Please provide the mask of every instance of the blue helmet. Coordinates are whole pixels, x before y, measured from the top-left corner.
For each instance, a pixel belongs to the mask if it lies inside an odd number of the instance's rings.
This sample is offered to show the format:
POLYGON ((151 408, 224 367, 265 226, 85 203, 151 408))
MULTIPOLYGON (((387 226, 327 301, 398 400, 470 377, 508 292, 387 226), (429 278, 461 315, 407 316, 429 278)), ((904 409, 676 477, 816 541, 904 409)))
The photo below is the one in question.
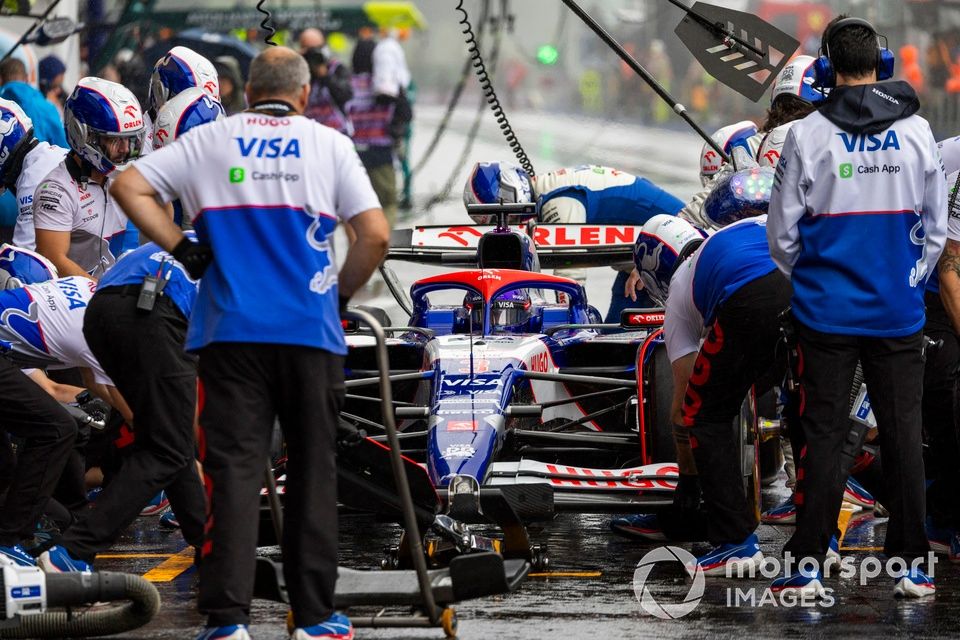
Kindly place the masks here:
POLYGON ((168 144, 193 127, 218 120, 225 116, 223 106, 211 97, 201 89, 192 87, 183 91, 170 100, 157 112, 157 116, 154 126, 154 148, 160 148, 168 144))
POLYGON ((28 143, 32 137, 32 121, 16 102, 0 98, 0 194, 5 190, 6 172, 20 146, 28 143))
POLYGON ((96 170, 109 175, 119 166, 139 156, 145 131, 144 119, 139 103, 134 95, 122 85, 96 77, 85 77, 79 81, 64 106, 64 127, 70 148, 96 170), (128 145, 125 153, 115 154, 107 147, 117 138, 128 145))
POLYGON ((741 219, 767 213, 769 205, 775 173, 772 167, 754 167, 735 172, 721 178, 703 203, 703 212, 713 223, 720 227, 726 226, 741 219))
POLYGON ((0 248, 0 290, 19 288, 25 285, 48 281, 56 278, 58 274, 55 266, 45 257, 33 251, 4 243, 0 248))
MULTIPOLYGON (((533 199, 530 177, 525 170, 515 164, 507 162, 482 162, 474 165, 466 182, 463 193, 464 204, 531 203, 533 199)), ((488 224, 492 222, 492 216, 485 215, 481 216, 470 215, 479 224, 488 224)))
POLYGON ((175 46, 155 63, 151 77, 148 93, 149 106, 154 114, 170 99, 188 88, 198 87, 215 100, 220 101, 220 91, 218 75, 214 66, 207 58, 184 46, 175 46))
POLYGON ((820 90, 813 87, 815 80, 814 66, 815 60, 812 56, 800 55, 789 62, 778 75, 771 91, 771 106, 780 95, 794 95, 811 104, 815 105, 825 100, 828 94, 828 90, 820 90))
POLYGON ((703 234, 687 221, 672 215, 660 214, 650 218, 643 226, 634 248, 634 262, 646 291, 656 303, 663 305, 667 298, 671 278, 682 261, 690 255, 702 242, 704 238, 703 234))

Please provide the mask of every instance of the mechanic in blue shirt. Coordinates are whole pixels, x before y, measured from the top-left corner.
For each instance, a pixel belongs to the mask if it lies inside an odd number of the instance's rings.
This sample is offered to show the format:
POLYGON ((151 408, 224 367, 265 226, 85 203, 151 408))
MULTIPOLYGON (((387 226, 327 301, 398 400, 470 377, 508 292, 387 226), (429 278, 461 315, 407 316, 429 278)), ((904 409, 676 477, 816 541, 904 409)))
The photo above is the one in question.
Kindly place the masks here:
MULTIPOLYGON (((584 223, 618 225, 642 225, 653 216, 662 214, 675 215, 685 206, 683 202, 645 178, 607 167, 588 165, 561 169, 532 177, 522 168, 510 162, 481 162, 474 166, 464 188, 463 198, 465 205, 537 201, 540 221, 549 224, 584 223)), ((622 295, 633 264, 612 265, 619 272, 612 288, 611 304, 605 322, 619 322, 620 312, 632 304, 622 295)), ((586 275, 584 269, 557 269, 554 274, 586 283, 586 275)), ((643 293, 637 306, 652 306, 643 293)), ((475 222, 488 225, 492 220, 474 217, 475 222)))
POLYGON ((195 461, 194 419, 196 410, 196 357, 184 351, 187 326, 197 293, 197 283, 171 255, 152 242, 127 254, 103 276, 84 317, 84 337, 106 373, 112 378, 133 412, 135 440, 119 471, 89 508, 38 561, 43 570, 53 572, 89 570, 96 555, 112 546, 152 498, 164 489, 180 523, 185 540, 198 549, 202 544, 206 508, 204 493, 195 461), (161 290, 153 297, 143 293, 150 285, 161 290))
MULTIPOLYGON (((703 208, 720 230, 704 242, 698 230, 680 218, 657 216, 646 223, 636 244, 635 262, 645 289, 652 298, 665 306, 664 332, 667 354, 673 368, 674 394, 671 408, 680 474, 675 503, 689 517, 699 506, 698 478, 708 515, 706 535, 716 548, 696 560, 707 575, 724 575, 728 565, 758 568, 762 557, 755 531, 758 522, 744 490, 736 439, 732 436, 731 425, 752 385, 766 389, 779 382, 783 367, 776 362, 775 347, 780 337, 779 315, 789 306, 790 286, 771 260, 766 242, 765 212, 772 182, 772 169, 741 171, 721 179, 703 208)), ((632 535, 647 535, 657 517, 643 515, 617 519, 611 523, 613 530, 632 535)))
POLYGON ((345 135, 302 116, 310 91, 310 76, 306 61, 291 49, 270 46, 252 61, 246 93, 250 110, 197 128, 138 162, 119 177, 111 191, 141 230, 167 250, 197 279, 206 271, 188 328, 186 349, 199 352, 199 374, 204 401, 200 412, 201 458, 209 498, 206 531, 200 566, 199 608, 208 615, 208 626, 199 639, 246 640, 253 592, 260 489, 274 420, 278 416, 289 450, 283 546, 284 564, 296 640, 353 636, 349 618, 334 611, 334 589, 337 575, 336 426, 343 397, 345 341, 338 311, 379 265, 388 247, 389 227, 352 142, 345 135), (196 229, 199 245, 187 240, 156 200, 180 198, 196 229), (339 274, 330 243, 338 219, 348 222, 357 234, 339 274))
POLYGON ((62 118, 54 105, 48 101, 40 91, 29 84, 26 67, 21 60, 12 57, 4 61, 0 67, 0 97, 18 103, 33 123, 35 137, 42 142, 63 148, 69 148, 66 137, 62 118))

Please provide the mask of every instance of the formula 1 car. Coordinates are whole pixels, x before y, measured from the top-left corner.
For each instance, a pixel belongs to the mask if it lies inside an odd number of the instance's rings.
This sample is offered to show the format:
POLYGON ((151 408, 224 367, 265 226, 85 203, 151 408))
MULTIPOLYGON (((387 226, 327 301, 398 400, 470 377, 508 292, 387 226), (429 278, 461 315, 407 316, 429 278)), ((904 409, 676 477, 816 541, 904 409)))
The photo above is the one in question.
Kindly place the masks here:
MULTIPOLYGON (((670 416, 672 374, 662 341, 663 309, 629 310, 618 324, 603 324, 578 282, 539 272, 540 267, 606 266, 630 261, 638 227, 569 224, 511 227, 506 223, 533 217, 532 205, 479 205, 500 218, 496 226, 421 227, 396 231, 382 274, 401 308, 410 314, 406 326, 388 328, 393 396, 405 455, 423 465, 444 511, 431 527, 445 543, 427 549, 458 552, 491 548, 545 565, 545 551, 529 544, 525 523, 550 519, 558 511, 637 513, 670 506, 677 473, 670 416), (417 280, 406 295, 388 261, 397 260, 472 268, 417 280), (503 530, 504 540, 487 540, 469 530, 472 523, 494 523, 503 530)), ((380 441, 378 379, 373 373, 372 340, 352 327, 346 326, 350 351, 347 361, 347 400, 341 420, 380 441)), ((732 426, 741 440, 745 481, 758 496, 753 402, 746 402, 742 421, 732 426)), ((396 555, 387 560, 387 567, 404 563, 396 555)))

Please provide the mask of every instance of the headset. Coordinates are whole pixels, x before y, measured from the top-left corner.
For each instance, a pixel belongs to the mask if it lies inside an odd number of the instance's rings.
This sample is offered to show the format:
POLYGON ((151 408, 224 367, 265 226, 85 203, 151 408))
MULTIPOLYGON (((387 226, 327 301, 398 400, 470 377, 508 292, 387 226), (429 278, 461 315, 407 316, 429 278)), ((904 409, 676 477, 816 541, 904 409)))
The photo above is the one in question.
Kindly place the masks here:
POLYGON ((825 32, 822 39, 819 55, 813 66, 815 79, 814 86, 823 89, 830 89, 836 86, 836 75, 830 59, 829 43, 832 37, 840 30, 849 27, 858 26, 868 29, 877 39, 877 81, 887 80, 893 77, 895 60, 894 55, 887 47, 887 41, 886 36, 881 36, 870 22, 864 19, 855 17, 849 17, 840 20, 830 26, 825 32), (882 37, 884 44, 879 43, 882 37))

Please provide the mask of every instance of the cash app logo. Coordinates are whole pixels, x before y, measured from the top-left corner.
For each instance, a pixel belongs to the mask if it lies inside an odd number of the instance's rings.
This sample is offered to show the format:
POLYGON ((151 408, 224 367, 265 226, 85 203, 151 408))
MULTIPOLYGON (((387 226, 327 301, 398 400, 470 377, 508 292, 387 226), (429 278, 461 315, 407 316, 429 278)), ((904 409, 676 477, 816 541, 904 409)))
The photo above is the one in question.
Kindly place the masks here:
POLYGON ((839 177, 843 179, 847 179, 853 176, 853 163, 843 163, 839 165, 839 177))
POLYGON ((240 167, 232 167, 229 171, 229 179, 230 183, 238 183, 243 182, 245 177, 245 173, 244 168, 240 167))

